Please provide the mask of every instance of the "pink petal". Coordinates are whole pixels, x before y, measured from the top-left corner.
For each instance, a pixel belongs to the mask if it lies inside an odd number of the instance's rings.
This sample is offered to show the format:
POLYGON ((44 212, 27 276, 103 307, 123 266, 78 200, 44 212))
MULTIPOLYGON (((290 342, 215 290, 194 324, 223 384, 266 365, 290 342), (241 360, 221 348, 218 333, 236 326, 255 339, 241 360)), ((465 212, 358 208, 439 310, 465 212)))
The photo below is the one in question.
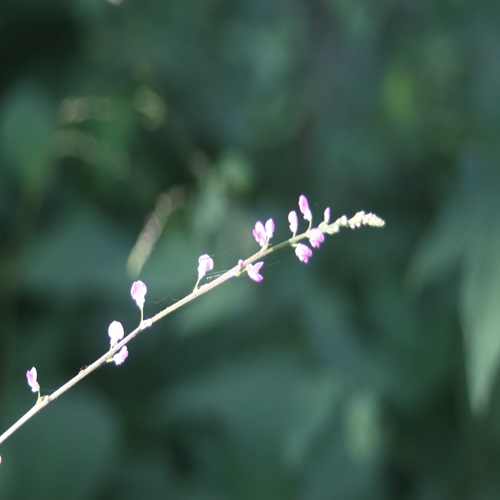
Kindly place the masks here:
POLYGON ((144 305, 145 301, 145 296, 147 292, 147 286, 142 281, 138 280, 133 283, 131 289, 131 295, 133 299, 136 303, 139 308, 142 309, 144 305))
POLYGON ((41 389, 37 381, 37 371, 35 367, 32 367, 32 369, 27 371, 26 375, 27 379, 27 381, 32 390, 32 392, 37 392, 41 389))
POLYGON ((291 211, 288 216, 288 219, 291 232, 295 235, 297 231, 298 225, 298 217, 296 212, 295 211, 291 211))
POLYGON ((214 267, 214 262, 212 258, 207 254, 203 254, 205 255, 200 256, 198 262, 199 262, 198 271, 198 279, 200 280, 208 271, 212 271, 214 267))
POLYGON ((253 235, 260 246, 264 246, 266 242, 267 238, 266 237, 266 231, 263 224, 259 221, 257 221, 255 225, 255 227, 252 232, 253 235))
POLYGON ((307 263, 309 259, 312 255, 312 250, 304 244, 298 243, 295 249, 295 252, 300 261, 301 261, 307 264, 307 263))
POLYGON ((299 200, 299 206, 300 210, 303 215, 304 219, 308 221, 312 221, 312 215, 309 206, 308 201, 305 195, 300 195, 299 200))
POLYGON ((265 231, 267 239, 267 241, 271 239, 273 235, 275 227, 273 219, 268 219, 265 225, 265 231))
POLYGON ((111 342, 111 346, 115 345, 117 343, 122 339, 124 335, 124 331, 123 327, 121 323, 117 321, 114 321, 109 325, 108 330, 108 334, 110 338, 111 342))
POLYGON ((262 267, 264 263, 262 262, 258 262, 258 263, 251 265, 253 264, 247 264, 247 272, 249 277, 253 280, 257 282, 261 282, 263 279, 263 277, 259 272, 262 267))
POLYGON ((121 350, 119 351, 113 356, 113 360, 117 366, 121 364, 125 361, 128 356, 128 351, 127 346, 123 346, 121 350))
POLYGON ((309 240, 312 246, 316 248, 320 247, 321 243, 323 243, 325 239, 324 235, 319 229, 315 228, 309 232, 309 240))

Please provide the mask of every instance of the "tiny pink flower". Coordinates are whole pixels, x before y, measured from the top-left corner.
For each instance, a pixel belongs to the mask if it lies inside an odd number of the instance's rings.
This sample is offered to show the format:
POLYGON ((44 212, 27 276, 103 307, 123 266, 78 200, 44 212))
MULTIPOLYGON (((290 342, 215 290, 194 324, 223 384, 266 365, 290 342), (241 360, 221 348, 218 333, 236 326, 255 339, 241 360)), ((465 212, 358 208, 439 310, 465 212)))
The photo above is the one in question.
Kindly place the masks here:
POLYGON ((240 271, 244 269, 245 268, 245 264, 243 260, 241 259, 239 259, 238 264, 238 270, 240 271))
POLYGON ((304 219, 310 222, 312 221, 312 214, 310 210, 307 198, 303 195, 300 195, 299 200, 299 206, 300 210, 303 215, 304 219))
POLYGON ((0 465, 2 462, 2 458, 0 455, 0 465))
POLYGON ((315 228, 314 228, 310 230, 309 235, 309 239, 311 246, 315 248, 319 248, 321 244, 322 243, 323 243, 325 239, 324 235, 319 229, 315 228))
POLYGON ((134 282, 131 288, 131 295, 133 299, 141 310, 143 309, 145 301, 145 296, 147 292, 147 286, 143 282, 139 280, 134 282))
POLYGON ((251 279, 257 282, 261 282, 263 279, 263 277, 259 272, 264 263, 262 262, 258 262, 258 263, 251 265, 253 264, 247 264, 247 267, 246 265, 248 275, 251 279))
POLYGON ((299 243, 295 248, 295 252, 300 261, 307 263, 309 259, 312 255, 312 250, 308 247, 305 245, 301 243, 299 243))
POLYGON ((28 384, 31 388, 32 392, 38 392, 40 391, 40 387, 37 381, 37 371, 35 367, 32 367, 32 369, 27 371, 26 375, 28 384))
POLYGON ((127 346, 123 346, 121 350, 116 353, 113 357, 113 361, 117 366, 121 364, 125 361, 128 356, 128 351, 127 346))
POLYGON ((330 218, 330 207, 327 207, 324 212, 324 222, 325 224, 329 224, 330 218))
POLYGON ((268 242, 272 237, 274 232, 275 227, 273 219, 268 219, 265 224, 265 231, 267 239, 268 242))
POLYGON ((123 327, 121 323, 117 321, 114 321, 109 325, 108 330, 108 334, 110 338, 110 345, 113 346, 117 344, 123 337, 124 335, 124 331, 123 327))
POLYGON ((199 262, 198 271, 198 280, 200 280, 204 277, 206 273, 213 270, 214 266, 214 262, 212 258, 207 254, 203 254, 205 255, 200 256, 198 262, 199 262))
POLYGON ((297 231, 298 227, 298 217, 296 212, 292 210, 289 214, 288 217, 289 224, 291 232, 295 235, 297 231))
POLYGON ((258 244, 262 247, 266 244, 267 240, 266 231, 263 224, 259 221, 257 221, 253 230, 252 233, 256 240, 258 244))

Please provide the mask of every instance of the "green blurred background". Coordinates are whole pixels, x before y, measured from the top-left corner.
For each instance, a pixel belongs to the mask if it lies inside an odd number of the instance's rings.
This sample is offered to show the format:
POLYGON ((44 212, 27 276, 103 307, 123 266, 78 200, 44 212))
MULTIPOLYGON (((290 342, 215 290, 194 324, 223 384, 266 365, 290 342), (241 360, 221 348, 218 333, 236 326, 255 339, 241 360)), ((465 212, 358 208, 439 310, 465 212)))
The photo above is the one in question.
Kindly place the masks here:
POLYGON ((500 350, 500 2, 362 0, 124 0, 120 4, 97 0, 6 1, 0 7, 0 429, 4 430, 35 403, 24 374, 35 364, 44 395, 51 392, 108 349, 107 326, 119 319, 130 332, 138 323, 140 314, 128 295, 132 281, 139 278, 149 284, 145 313, 150 316, 187 294, 196 282, 197 256, 209 252, 219 273, 258 248, 250 233, 256 220, 275 219, 277 242, 289 237, 287 214, 306 193, 318 223, 327 204, 334 216, 372 210, 387 221, 384 230, 365 228, 330 237, 305 266, 287 249, 267 260, 261 285, 244 278, 233 281, 161 321, 129 345, 130 354, 124 366, 104 366, 33 419, 0 447, 0 499, 330 500, 335 499, 500 499, 500 386, 497 374, 500 350))

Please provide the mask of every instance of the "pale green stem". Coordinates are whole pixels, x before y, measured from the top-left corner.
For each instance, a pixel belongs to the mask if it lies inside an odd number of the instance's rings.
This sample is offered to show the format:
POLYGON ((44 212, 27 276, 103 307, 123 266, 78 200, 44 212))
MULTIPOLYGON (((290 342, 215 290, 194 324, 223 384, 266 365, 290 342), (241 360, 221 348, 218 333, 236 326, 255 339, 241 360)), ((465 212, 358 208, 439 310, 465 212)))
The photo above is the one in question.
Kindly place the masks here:
MULTIPOLYGON (((143 320, 143 308, 141 308, 141 321, 139 326, 90 365, 79 371, 77 375, 72 378, 50 395, 42 396, 38 393, 37 403, 0 436, 0 444, 2 443, 36 414, 95 370, 110 360, 117 351, 127 344, 142 331, 169 314, 202 295, 208 292, 232 278, 240 275, 245 271, 237 265, 209 283, 197 288, 199 280, 191 293, 182 299, 164 309, 149 319, 143 320)), ((349 227, 353 229, 362 225, 368 225, 381 228, 385 222, 376 216, 360 212, 350 219, 343 217, 328 225, 320 224, 319 228, 323 233, 334 234, 342 227, 349 227)), ((263 248, 244 261, 245 266, 263 258, 272 253, 288 246, 293 246, 303 239, 307 238, 312 222, 311 222, 307 231, 273 246, 263 248)))

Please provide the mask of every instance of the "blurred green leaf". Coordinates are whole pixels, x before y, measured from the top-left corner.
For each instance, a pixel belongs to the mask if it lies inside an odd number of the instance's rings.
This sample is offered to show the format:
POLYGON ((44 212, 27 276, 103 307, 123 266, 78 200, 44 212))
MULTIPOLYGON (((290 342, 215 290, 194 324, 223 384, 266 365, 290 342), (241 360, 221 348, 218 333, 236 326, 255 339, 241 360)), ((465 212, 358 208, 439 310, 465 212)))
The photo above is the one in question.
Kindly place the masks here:
POLYGON ((327 415, 335 410, 335 395, 337 391, 335 381, 323 374, 310 374, 299 364, 297 359, 284 353, 267 354, 240 359, 223 367, 204 373, 200 377, 175 388, 175 390, 165 395, 164 412, 170 418, 182 418, 187 417, 209 419, 216 418, 228 425, 233 438, 239 441, 250 451, 261 453, 266 449, 274 449, 279 445, 290 465, 295 465, 302 460, 303 453, 325 420, 325 411, 327 415), (288 442, 293 433, 294 439, 288 442))
POLYGON ((399 64, 394 63, 386 74, 383 90, 383 99, 388 112, 392 119, 404 130, 413 128, 415 122, 418 117, 417 111, 418 109, 416 100, 415 75, 408 69, 399 64))
POLYGON ((472 408, 479 413, 484 412, 488 405, 490 393, 495 380, 499 373, 500 361, 500 234, 498 226, 492 226, 484 237, 474 242, 474 249, 469 254, 464 266, 464 281, 461 295, 462 309, 461 317, 464 329, 466 363, 469 391, 472 408))
POLYGON ((56 225, 39 237, 37 245, 28 248, 22 257, 23 285, 41 295, 49 294, 56 300, 67 301, 82 293, 97 296, 107 294, 127 296, 124 290, 128 290, 130 284, 125 267, 129 245, 118 227, 89 207, 81 206, 61 217, 56 225))
POLYGON ((23 183, 30 189, 38 189, 44 182, 48 174, 48 169, 52 166, 49 162, 55 125, 55 113, 48 96, 34 84, 25 84, 17 87, 7 98, 1 117, 1 145, 11 159, 14 168, 23 183))
POLYGON ((118 487, 116 489, 114 498, 121 500, 135 500, 139 498, 145 498, 153 500, 159 500, 169 498, 181 498, 179 490, 174 473, 160 456, 156 454, 146 455, 139 452, 134 454, 126 464, 120 470, 120 478, 118 487))
POLYGON ((500 322, 500 309, 498 305, 500 298, 500 234, 496 215, 500 210, 498 191, 500 184, 496 168, 488 157, 479 153, 478 149, 472 148, 463 155, 463 166, 448 201, 417 255, 409 274, 411 282, 419 287, 433 283, 448 273, 450 269, 461 264, 463 279, 460 290, 461 309, 460 314, 464 335, 465 358, 470 404, 476 413, 484 412, 488 405, 490 392, 500 365, 500 338, 498 326, 500 322))

